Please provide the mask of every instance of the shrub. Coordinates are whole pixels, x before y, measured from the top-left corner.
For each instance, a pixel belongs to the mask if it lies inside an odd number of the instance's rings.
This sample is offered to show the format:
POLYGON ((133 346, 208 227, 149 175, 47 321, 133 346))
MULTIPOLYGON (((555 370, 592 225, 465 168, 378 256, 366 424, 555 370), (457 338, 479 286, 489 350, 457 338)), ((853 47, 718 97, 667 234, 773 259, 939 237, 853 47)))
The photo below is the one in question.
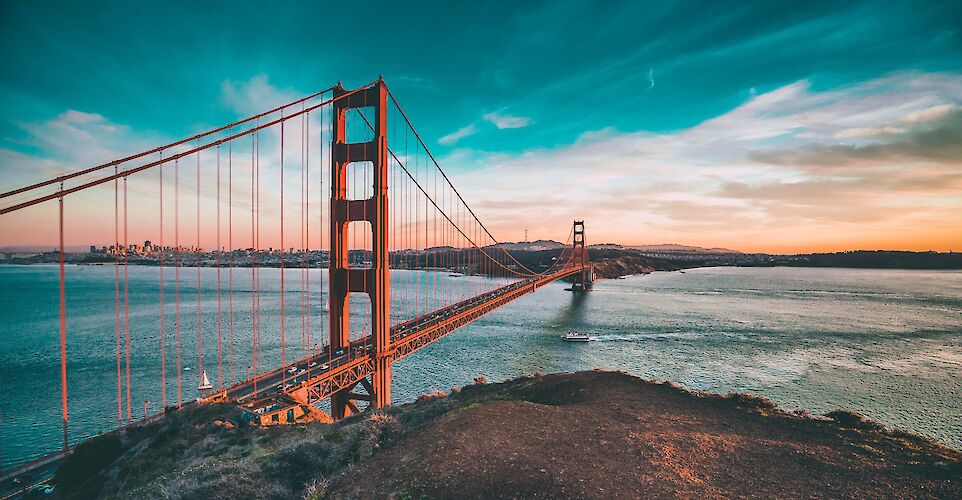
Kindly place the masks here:
POLYGON ((724 398, 733 402, 742 407, 769 410, 773 410, 779 408, 776 404, 770 400, 764 397, 741 393, 729 393, 723 396, 724 398))
POLYGON ((56 471, 54 480, 60 490, 74 492, 78 498, 93 497, 98 496, 105 480, 102 473, 123 454, 123 446, 118 433, 110 433, 81 443, 56 471))
POLYGON ((368 420, 376 424, 380 424, 384 425, 397 423, 397 419, 393 416, 386 413, 380 412, 373 412, 368 418, 368 420))
POLYGON ((328 478, 317 479, 316 478, 308 483, 304 491, 303 498, 306 500, 321 500, 325 495, 326 490, 332 481, 328 478))
POLYGON ((850 428, 863 429, 883 429, 884 427, 880 424, 870 420, 855 412, 844 410, 835 410, 824 415, 830 418, 841 426, 850 428))
POLYGON ((416 399, 420 402, 427 401, 433 399, 445 397, 448 395, 439 389, 434 389, 431 393, 427 393, 423 394, 416 399))

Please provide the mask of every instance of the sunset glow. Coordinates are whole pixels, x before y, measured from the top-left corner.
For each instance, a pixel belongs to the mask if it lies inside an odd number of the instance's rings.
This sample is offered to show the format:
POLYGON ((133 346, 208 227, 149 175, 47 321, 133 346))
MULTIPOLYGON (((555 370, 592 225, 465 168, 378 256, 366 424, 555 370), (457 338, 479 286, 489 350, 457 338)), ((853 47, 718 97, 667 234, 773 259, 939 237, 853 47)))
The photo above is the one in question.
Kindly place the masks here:
MULTIPOLYGON (((711 3, 697 15, 713 23, 693 22, 674 9, 608 18, 577 3, 559 2, 525 8, 464 33, 442 30, 422 38, 390 39, 388 32, 361 40, 331 34, 319 39, 288 27, 293 20, 278 12, 256 48, 230 43, 191 44, 213 35, 202 31, 172 32, 164 20, 182 14, 171 10, 149 18, 159 28, 146 34, 139 31, 147 17, 117 9, 82 27, 73 22, 72 5, 56 11, 43 25, 20 23, 38 7, 26 4, 5 7, 1 90, 0 189, 5 191, 163 144, 311 93, 341 80, 350 88, 383 75, 465 197, 501 241, 521 241, 520 220, 533 238, 563 240, 572 218, 591 220, 588 242, 632 245, 670 243, 774 253, 822 252, 857 249, 962 250, 962 48, 947 5, 877 11, 867 4, 801 13, 773 5, 735 11, 711 3), (121 40, 137 29, 139 46, 105 45, 98 26, 110 26, 121 40), (567 37, 583 24, 606 26, 607 33, 621 40, 567 37), (70 77, 93 65, 106 69, 79 81, 70 77), (764 17, 766 29, 748 29, 764 17), (175 45, 168 43, 172 36, 188 38, 175 45), (28 34, 32 43, 14 46, 28 34)), ((113 241, 113 203, 96 203, 113 197, 113 185, 66 199, 68 225, 67 246, 108 245, 113 241)), ((42 246, 56 243, 55 202, 0 217, 0 246, 42 246)), ((130 241, 156 240, 156 170, 130 178, 130 241)), ((383 18, 402 19, 416 31, 432 28, 432 20, 398 11, 383 18)), ((265 158, 261 167, 266 187, 277 184, 277 159, 265 158)), ((277 216, 278 199, 262 200, 264 226, 277 216)), ((485 18, 484 8, 464 7, 445 16, 485 18)), ((214 183, 214 158, 202 158, 203 184, 214 183)), ((225 41, 244 28, 218 22, 225 41)), ((277 246, 277 235, 266 231, 261 246, 277 246)), ((238 192, 235 209, 249 212, 249 202, 238 192)), ((198 26, 221 14, 200 10, 198 26)), ((184 210, 195 210, 194 199, 185 200, 184 210)))

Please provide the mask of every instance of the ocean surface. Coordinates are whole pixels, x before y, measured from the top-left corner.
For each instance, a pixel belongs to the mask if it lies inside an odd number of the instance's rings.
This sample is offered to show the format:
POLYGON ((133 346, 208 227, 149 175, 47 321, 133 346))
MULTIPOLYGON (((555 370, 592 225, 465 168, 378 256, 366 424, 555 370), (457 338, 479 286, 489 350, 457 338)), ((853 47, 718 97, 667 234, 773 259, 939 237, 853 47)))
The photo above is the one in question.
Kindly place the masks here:
MULTIPOLYGON (((514 302, 395 364, 393 394, 395 403, 407 402, 426 392, 468 384, 479 374, 494 382, 524 374, 592 369, 623 370, 648 379, 671 380, 689 388, 720 393, 735 391, 762 395, 789 409, 802 409, 818 414, 840 408, 856 411, 890 426, 928 436, 962 449, 962 272, 784 268, 705 268, 600 281, 589 294, 572 294, 556 283, 514 302), (558 337, 569 330, 591 334, 594 342, 565 344, 558 337)), ((0 466, 6 468, 59 448, 61 441, 58 292, 57 266, 0 266, 0 466)), ((70 441, 106 431, 117 425, 114 270, 111 266, 67 266, 70 441)), ((131 415, 142 418, 145 400, 150 414, 161 408, 158 274, 155 267, 130 267, 131 415)), ((181 268, 182 363, 194 371, 183 371, 183 400, 196 397, 197 269, 181 268)), ((261 273, 261 343, 265 365, 279 360, 279 269, 262 269, 261 273)), ((234 295, 235 379, 244 379, 250 356, 250 269, 237 269, 234 295)), ((218 385, 216 329, 216 269, 201 269, 201 317, 206 367, 214 385, 218 385)), ((289 357, 301 344, 300 270, 288 270, 286 327, 289 357)), ((168 405, 176 402, 174 343, 173 270, 166 269, 166 345, 168 405)), ((397 301, 418 277, 463 286, 478 278, 395 270, 392 284, 397 301)), ((325 277, 322 270, 311 270, 312 332, 326 331, 325 296, 315 289, 325 277)), ((226 314, 228 297, 222 294, 225 379, 229 379, 226 314)))

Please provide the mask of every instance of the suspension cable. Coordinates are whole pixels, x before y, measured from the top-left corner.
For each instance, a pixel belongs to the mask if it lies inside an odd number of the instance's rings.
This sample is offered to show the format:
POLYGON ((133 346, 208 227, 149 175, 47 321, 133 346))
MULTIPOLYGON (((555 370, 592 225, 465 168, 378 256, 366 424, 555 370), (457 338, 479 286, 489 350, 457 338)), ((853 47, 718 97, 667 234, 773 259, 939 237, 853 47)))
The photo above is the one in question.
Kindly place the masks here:
POLYGON ((441 168, 439 163, 429 149, 417 131, 393 94, 390 89, 386 84, 384 84, 388 94, 407 124, 421 144, 427 154, 440 172, 442 176, 467 209, 487 235, 493 240, 495 245, 499 248, 513 261, 518 265, 530 273, 536 275, 536 273, 519 262, 507 251, 480 220, 467 203, 454 185, 441 168))
MULTIPOLYGON (((202 150, 208 149, 231 141, 248 134, 252 134, 324 106, 362 91, 374 85, 376 81, 366 85, 295 112, 291 114, 237 133, 173 155, 167 158, 124 170, 124 171, 66 189, 62 188, 58 191, 7 207, 0 208, 0 215, 16 211, 105 183, 116 179, 125 176, 152 168, 158 165, 192 155, 202 150)), ((181 145, 190 140, 179 141, 181 145)))
MULTIPOLYGON (((491 261, 506 270, 519 276, 530 277, 540 276, 539 274, 531 270, 512 257, 485 228, 484 230, 499 248, 529 273, 520 273, 503 265, 500 261, 490 255, 477 243, 459 228, 455 222, 454 222, 428 193, 426 190, 408 170, 392 149, 388 148, 388 150, 391 155, 407 175, 410 180, 414 183, 425 197, 445 219, 455 227, 474 247, 478 248, 481 253, 491 261)), ((368 126, 374 128, 362 113, 358 113, 368 126)), ((472 211, 471 214, 482 228, 485 226, 479 221, 472 211)), ((458 197, 469 211, 471 210, 460 196, 458 197)), ((430 157, 431 153, 424 147, 425 150, 430 157)), ((427 175, 425 172, 425 183, 427 183, 427 175)), ((447 178, 441 170, 442 175, 447 181, 447 178)), ((435 161, 438 171, 440 168, 435 161)), ((449 179, 447 184, 451 185, 449 179)), ((413 132, 417 135, 416 131, 413 132)))
POLYGON ((56 178, 6 192, 0 194, 0 199, 30 191, 53 184, 63 182, 70 179, 124 163, 206 137, 277 112, 297 104, 305 102, 321 95, 336 88, 332 86, 324 90, 251 117, 198 134, 191 137, 130 156, 68 174, 62 175, 56 178))

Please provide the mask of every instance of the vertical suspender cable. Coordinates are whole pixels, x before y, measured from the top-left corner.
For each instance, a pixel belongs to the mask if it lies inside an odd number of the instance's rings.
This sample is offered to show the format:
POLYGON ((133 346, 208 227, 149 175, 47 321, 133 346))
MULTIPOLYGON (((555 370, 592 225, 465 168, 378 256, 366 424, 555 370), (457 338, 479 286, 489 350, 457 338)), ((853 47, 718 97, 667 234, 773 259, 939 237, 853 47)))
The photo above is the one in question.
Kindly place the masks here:
POLYGON ((197 322, 197 333, 198 371, 197 376, 201 379, 199 385, 203 384, 204 369, 203 362, 203 346, 202 323, 201 294, 201 264, 202 256, 200 236, 201 231, 200 224, 200 151, 196 155, 196 224, 195 228, 196 232, 196 246, 195 250, 196 272, 197 322))
POLYGON ((300 296, 301 336, 301 358, 305 356, 304 344, 306 331, 305 303, 306 278, 305 273, 307 268, 304 266, 305 248, 305 228, 304 224, 305 220, 305 214, 304 210, 305 206, 305 180, 304 157, 304 115, 301 115, 300 142, 301 153, 300 164, 301 169, 300 200, 300 220, 299 224, 300 240, 300 245, 298 254, 300 258, 300 275, 301 279, 300 296))
POLYGON ((234 339, 233 332, 234 328, 233 313, 233 262, 234 250, 232 238, 232 231, 233 227, 232 218, 232 210, 233 206, 232 201, 233 186, 232 181, 232 145, 233 141, 228 142, 228 253, 228 286, 229 290, 228 295, 228 307, 229 311, 228 315, 229 331, 228 349, 230 382, 232 386, 235 382, 234 351, 234 339))
POLYGON ((310 302, 310 233, 309 228, 310 224, 309 220, 310 212, 310 189, 309 182, 310 178, 309 163, 310 147, 309 149, 310 127, 310 113, 303 114, 302 125, 303 132, 302 139, 302 143, 305 151, 302 163, 302 168, 305 173, 304 197, 305 195, 304 208, 302 218, 304 221, 305 259, 304 264, 304 274, 305 282, 304 291, 305 322, 303 336, 306 355, 310 356, 310 325, 311 321, 310 302))
POLYGON ((126 388, 127 412, 127 422, 132 421, 131 408, 131 391, 130 368, 130 343, 129 320, 129 298, 128 251, 129 247, 128 234, 128 227, 127 177, 123 176, 124 192, 124 296, 124 320, 125 354, 126 388))
MULTIPOLYGON (((286 251, 284 237, 284 137, 285 133, 284 122, 281 122, 280 127, 280 258, 280 306, 281 310, 280 325, 281 355, 281 367, 285 366, 286 362, 285 339, 286 313, 285 315, 285 281, 284 256, 286 251)), ((286 380, 286 369, 284 372, 284 380, 286 380)))
POLYGON ((218 389, 223 388, 222 349, 222 315, 221 292, 221 227, 221 199, 220 195, 221 185, 220 170, 221 172, 220 159, 220 146, 218 145, 216 153, 216 200, 217 204, 216 215, 217 220, 216 227, 216 245, 215 249, 217 274, 217 339, 218 373, 218 389))
MULTIPOLYGON (((164 277, 164 262, 165 252, 163 232, 164 227, 163 220, 163 162, 159 166, 159 250, 157 251, 159 267, 159 286, 160 316, 160 353, 161 375, 161 408, 167 408, 167 397, 165 357, 165 300, 164 277)), ((160 158, 164 155, 161 151, 160 158)))
MULTIPOLYGON (((123 425, 122 378, 120 331, 120 282, 119 278, 120 266, 119 219, 119 180, 115 179, 114 183, 115 199, 115 242, 113 249, 115 260, 115 347, 116 363, 117 385, 117 401, 118 425, 123 425)), ((115 176, 118 169, 115 165, 115 176)))
MULTIPOLYGON (((255 136, 252 132, 251 137, 251 199, 250 203, 251 211, 251 253, 250 257, 251 271, 251 365, 248 371, 248 379, 253 376, 254 365, 256 358, 256 321, 255 316, 256 306, 255 289, 256 255, 257 251, 256 247, 255 228, 255 182, 256 172, 254 159, 255 151, 255 136)), ((253 386, 256 392, 256 379, 253 386)))
MULTIPOLYGON (((438 309, 437 285, 438 273, 437 269, 439 266, 438 259, 439 255, 438 251, 435 251, 432 256, 434 272, 432 274, 432 311, 438 309)), ((437 247, 438 245, 437 241, 438 237, 437 233, 438 229, 437 223, 439 214, 435 213, 432 221, 433 237, 431 245, 437 247)), ((434 193, 433 200, 437 200, 438 196, 437 189, 437 180, 436 169, 432 169, 434 188, 434 193)))
MULTIPOLYGON (((66 301, 65 284, 64 253, 65 249, 64 242, 64 206, 63 195, 59 199, 59 285, 60 315, 60 347, 61 369, 61 398, 62 412, 63 444, 65 451, 68 447, 68 407, 66 357, 66 301)), ((61 191, 63 190, 63 186, 61 182, 61 191)))
MULTIPOLYGON (((327 208, 330 209, 330 195, 325 197, 325 192, 323 186, 323 181, 325 173, 325 168, 330 168, 330 163, 325 167, 325 125, 328 119, 325 115, 324 107, 321 110, 319 140, 320 151, 319 156, 319 172, 320 176, 319 191, 319 235, 321 255, 323 260, 324 242, 324 234, 330 232, 324 223, 325 203, 325 199, 327 202, 327 208)), ((329 315, 330 313, 330 294, 325 292, 323 279, 325 270, 320 270, 320 283, 319 288, 321 295, 322 310, 326 306, 329 315), (323 297, 327 297, 326 302, 323 297)), ((328 361, 331 357, 331 350, 329 322, 322 321, 322 325, 328 323, 328 335, 325 337, 322 333, 321 340, 327 342, 328 354, 328 361)), ((328 260, 327 267, 328 279, 331 280, 330 269, 331 253, 329 249, 327 253, 328 260)), ((329 183, 333 186, 333 178, 329 183)), ((329 151, 334 148, 328 147, 329 151)), ((328 111, 329 115, 333 111, 328 111)))
MULTIPOLYGON (((255 350, 255 389, 256 387, 256 376, 260 374, 260 367, 261 355, 260 346, 261 334, 260 286, 260 282, 261 272, 258 266, 259 260, 255 259, 255 267, 256 273, 255 288, 254 292, 256 301, 255 314, 256 321, 255 350)), ((255 202, 256 223, 255 226, 255 249, 259 252, 260 246, 259 242, 260 226, 260 197, 259 154, 259 133, 255 131, 255 202)))
POLYGON ((178 408, 182 408, 182 369, 181 346, 180 296, 180 283, 179 279, 180 263, 179 224, 179 159, 175 159, 175 247, 174 251, 175 273, 175 330, 176 352, 177 384, 177 404, 178 408))
POLYGON ((305 302, 305 286, 304 247, 304 179, 305 172, 304 167, 304 114, 301 115, 300 139, 300 166, 301 172, 299 192, 299 207, 300 215, 299 226, 300 244, 297 255, 298 255, 301 283, 299 296, 300 302, 301 342, 300 341, 301 353, 301 357, 304 358, 305 320, 304 312, 305 302))

